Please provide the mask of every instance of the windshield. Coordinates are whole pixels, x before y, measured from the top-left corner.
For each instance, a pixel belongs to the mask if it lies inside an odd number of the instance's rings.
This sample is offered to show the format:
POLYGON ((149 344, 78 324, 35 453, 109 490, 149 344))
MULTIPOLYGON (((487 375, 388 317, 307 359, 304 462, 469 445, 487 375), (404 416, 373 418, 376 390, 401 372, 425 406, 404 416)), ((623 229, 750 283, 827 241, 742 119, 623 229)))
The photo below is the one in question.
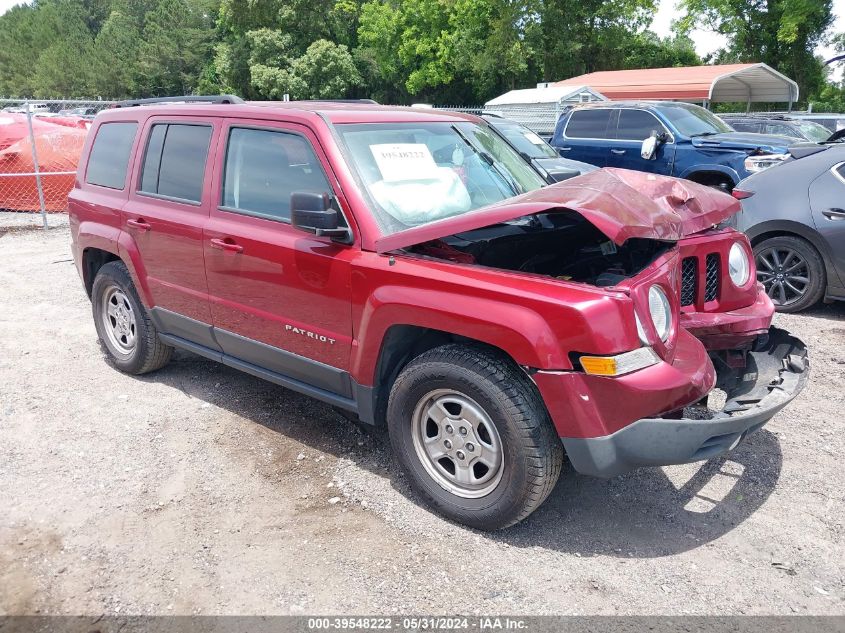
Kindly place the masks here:
POLYGON ((673 104, 661 104, 658 109, 674 126, 681 135, 688 136, 704 135, 733 132, 732 128, 718 117, 702 107, 689 104, 671 103, 673 104))
POLYGON ((809 121, 797 122, 797 126, 800 130, 803 136, 807 139, 814 142, 824 142, 831 134, 830 130, 823 126, 817 123, 809 121))
POLYGON ((520 152, 530 158, 557 158, 557 153, 553 148, 535 133, 527 128, 514 122, 497 119, 487 119, 491 126, 506 138, 508 142, 520 152))
POLYGON ((445 218, 462 214, 544 186, 544 182, 508 144, 493 132, 470 122, 427 122, 409 123, 339 124, 337 129, 350 155, 351 167, 357 172, 374 204, 377 222, 385 235, 445 218))

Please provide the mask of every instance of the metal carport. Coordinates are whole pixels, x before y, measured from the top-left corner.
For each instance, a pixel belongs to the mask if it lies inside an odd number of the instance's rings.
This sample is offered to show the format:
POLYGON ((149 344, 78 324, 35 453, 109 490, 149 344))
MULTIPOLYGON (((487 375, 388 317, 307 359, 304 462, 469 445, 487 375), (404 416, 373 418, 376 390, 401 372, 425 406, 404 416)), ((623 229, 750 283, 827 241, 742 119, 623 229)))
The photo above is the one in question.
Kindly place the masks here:
POLYGON ((557 82, 553 85, 558 87, 573 86, 587 86, 611 99, 675 100, 697 102, 707 105, 711 102, 744 102, 749 105, 755 102, 787 102, 790 108, 799 97, 799 87, 794 81, 764 63, 709 65, 686 67, 595 72, 557 82))

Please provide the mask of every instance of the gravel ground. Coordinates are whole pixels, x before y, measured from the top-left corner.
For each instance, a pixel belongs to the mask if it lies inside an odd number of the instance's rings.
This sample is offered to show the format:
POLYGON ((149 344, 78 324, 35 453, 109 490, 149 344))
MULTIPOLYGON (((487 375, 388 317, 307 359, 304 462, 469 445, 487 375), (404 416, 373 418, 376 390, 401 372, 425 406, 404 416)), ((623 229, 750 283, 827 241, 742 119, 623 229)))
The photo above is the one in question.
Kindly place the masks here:
POLYGON ((800 316, 779 316, 776 323, 800 336, 811 349, 813 377, 806 391, 767 426, 724 459, 694 465, 642 470, 608 481, 578 476, 567 466, 549 501, 523 524, 496 534, 479 533, 445 521, 423 509, 393 465, 386 437, 363 432, 325 405, 184 352, 164 370, 142 378, 126 376, 107 365, 96 340, 89 304, 72 263, 66 219, 53 216, 51 231, 38 230, 39 219, 0 214, 0 614, 301 614, 305 613, 718 614, 845 614, 842 459, 845 448, 845 304, 827 305, 800 316))

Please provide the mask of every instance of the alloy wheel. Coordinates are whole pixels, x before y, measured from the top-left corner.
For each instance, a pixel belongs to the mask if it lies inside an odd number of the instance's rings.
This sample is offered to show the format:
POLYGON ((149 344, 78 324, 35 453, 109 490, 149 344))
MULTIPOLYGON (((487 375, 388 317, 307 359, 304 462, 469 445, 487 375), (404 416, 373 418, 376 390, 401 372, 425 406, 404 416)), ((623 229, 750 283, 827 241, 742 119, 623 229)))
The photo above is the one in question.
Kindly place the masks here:
POLYGON ((758 279, 764 286, 768 295, 777 306, 787 306, 800 300, 807 292, 810 286, 810 275, 808 263, 797 251, 791 248, 778 246, 765 248, 756 253, 755 259, 758 279))
POLYGON ((106 334, 113 349, 122 354, 127 355, 133 352, 136 346, 136 337, 137 329, 135 313, 129 300, 123 290, 116 286, 110 286, 103 294, 103 303, 102 318, 106 334))

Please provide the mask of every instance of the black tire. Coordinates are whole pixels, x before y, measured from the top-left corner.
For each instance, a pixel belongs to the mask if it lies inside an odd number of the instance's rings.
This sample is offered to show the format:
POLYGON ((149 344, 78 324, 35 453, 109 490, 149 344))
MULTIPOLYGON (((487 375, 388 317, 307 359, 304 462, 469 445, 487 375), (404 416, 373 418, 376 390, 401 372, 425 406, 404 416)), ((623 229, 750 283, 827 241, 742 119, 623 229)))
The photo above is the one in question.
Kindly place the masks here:
POLYGON ((173 353, 173 348, 161 342, 157 331, 151 321, 148 312, 141 302, 126 266, 121 261, 113 261, 102 266, 95 277, 92 289, 92 306, 94 321, 98 336, 112 363, 123 372, 136 375, 147 373, 159 369, 168 363, 173 353), (114 297, 119 290, 119 296, 129 304, 134 321, 132 329, 134 336, 134 344, 122 349, 108 332, 106 323, 107 309, 105 305, 107 297, 114 297))
POLYGON ((708 174, 693 174, 689 176, 689 180, 718 190, 730 194, 735 186, 733 181, 727 176, 720 174, 708 174))
POLYGON ((766 286, 767 292, 774 302, 778 312, 793 313, 807 309, 818 303, 823 298, 826 288, 826 270, 821 256, 812 244, 802 238, 791 236, 777 236, 765 240, 754 246, 755 262, 757 266, 758 280, 766 286), (782 269, 785 273, 777 271, 777 259, 784 260, 790 252, 803 262, 800 268, 795 269, 797 262, 791 258, 782 269), (790 289, 798 288, 804 291, 799 296, 790 289), (778 281, 777 274, 785 274, 783 283, 778 281), (803 287, 798 279, 808 279, 803 287))
MULTIPOLYGON (((540 506, 552 490, 560 474, 563 458, 562 445, 536 387, 519 367, 504 355, 485 348, 454 344, 449 344, 428 351, 414 359, 402 370, 392 387, 388 404, 387 419, 392 447, 413 488, 436 510, 452 520, 482 530, 495 530, 510 526, 525 518, 540 506), (425 465, 426 456, 415 448, 414 432, 417 426, 415 411, 435 393, 450 391, 468 399, 468 406, 477 405, 493 424, 500 444, 501 464, 490 484, 493 488, 476 498, 465 498, 447 489, 426 469, 437 468, 432 459, 425 465)), ((460 417, 443 419, 449 422, 455 421, 455 435, 443 436, 455 439, 462 423, 460 417)), ((479 444, 487 434, 482 428, 477 434, 479 444)), ((473 445, 466 443, 461 446, 470 451, 473 445)), ((450 415, 466 416, 464 410, 450 415)), ((442 431, 438 430, 436 437, 439 441, 442 431)), ((434 421, 425 414, 429 425, 434 421)))

